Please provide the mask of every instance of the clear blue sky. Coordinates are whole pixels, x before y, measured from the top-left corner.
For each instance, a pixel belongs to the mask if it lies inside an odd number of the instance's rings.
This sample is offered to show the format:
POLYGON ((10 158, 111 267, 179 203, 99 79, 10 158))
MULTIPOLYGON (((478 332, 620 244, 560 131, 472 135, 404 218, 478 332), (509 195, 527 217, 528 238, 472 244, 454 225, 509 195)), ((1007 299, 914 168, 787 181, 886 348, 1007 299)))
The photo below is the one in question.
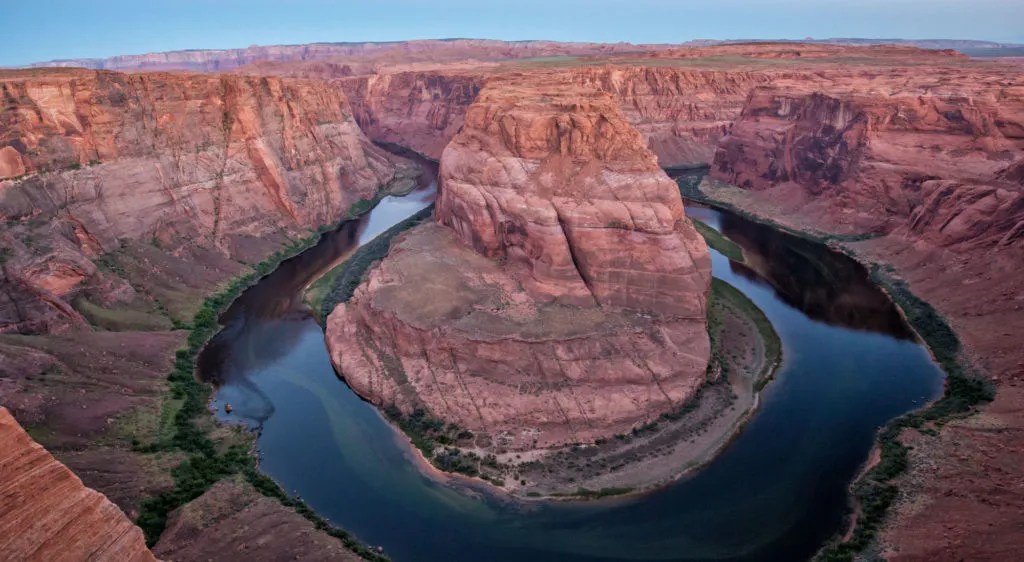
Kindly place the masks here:
POLYGON ((349 1, 307 0, 118 0, 12 0, 0 8, 0 67, 58 58, 98 57, 190 48, 226 48, 262 44, 290 44, 323 41, 360 41, 455 37, 616 42, 680 42, 697 38, 788 38, 849 36, 879 38, 962 38, 1024 43, 1024 0, 507 0, 371 0, 349 1))

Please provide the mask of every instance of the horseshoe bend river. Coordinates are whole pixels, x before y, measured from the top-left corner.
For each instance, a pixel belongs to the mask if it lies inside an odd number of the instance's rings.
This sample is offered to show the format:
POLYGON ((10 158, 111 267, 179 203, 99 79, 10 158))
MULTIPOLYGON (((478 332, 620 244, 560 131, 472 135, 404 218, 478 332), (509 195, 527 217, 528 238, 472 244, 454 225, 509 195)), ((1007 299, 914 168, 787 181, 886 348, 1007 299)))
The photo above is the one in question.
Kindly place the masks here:
POLYGON ((433 202, 436 168, 425 162, 420 189, 402 198, 388 197, 368 214, 323 237, 319 245, 288 261, 243 294, 220 319, 224 327, 199 358, 201 378, 219 383, 214 402, 220 420, 259 429, 260 469, 336 525, 351 532, 368 545, 379 545, 396 561, 796 560, 807 559, 842 527, 847 504, 847 487, 870 452, 876 430, 894 417, 920 407, 941 394, 944 375, 904 323, 895 308, 856 262, 826 248, 728 213, 688 204, 687 214, 715 228, 744 249, 745 264, 734 263, 712 249, 713 275, 740 289, 766 313, 784 342, 784 363, 762 394, 760 409, 728 447, 710 464, 659 490, 640 495, 594 501, 544 502, 518 501, 477 486, 424 474, 408 442, 336 376, 326 351, 323 332, 302 298, 306 285, 348 252, 433 202), (226 402, 233 406, 232 414, 222 412, 226 402))

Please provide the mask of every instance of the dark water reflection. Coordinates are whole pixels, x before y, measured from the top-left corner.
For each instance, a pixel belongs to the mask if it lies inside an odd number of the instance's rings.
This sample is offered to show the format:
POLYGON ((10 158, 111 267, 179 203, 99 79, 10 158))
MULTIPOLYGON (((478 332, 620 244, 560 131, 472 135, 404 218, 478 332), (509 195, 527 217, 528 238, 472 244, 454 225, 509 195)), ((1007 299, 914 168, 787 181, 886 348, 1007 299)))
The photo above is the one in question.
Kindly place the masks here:
POLYGON ((785 361, 775 381, 763 392, 761 409, 734 442, 709 466, 662 490, 644 496, 596 502, 530 503, 473 491, 425 476, 412 462, 410 448, 371 406, 360 400, 336 377, 327 355, 321 330, 301 303, 301 291, 315 271, 352 249, 351 233, 341 232, 336 246, 312 249, 247 292, 224 318, 228 325, 203 358, 202 375, 221 384, 214 404, 232 403, 233 414, 217 414, 223 420, 249 423, 260 428, 261 469, 328 519, 373 545, 382 545, 395 560, 423 561, 792 560, 806 559, 841 526, 846 505, 846 486, 869 451, 876 429, 893 417, 924 404, 941 390, 942 376, 923 347, 912 340, 890 303, 870 284, 861 266, 816 244, 808 244, 714 210, 689 207, 688 212, 741 243, 751 262, 743 267, 712 251, 713 274, 737 287, 762 308, 783 338, 785 361))
MULTIPOLYGON (((871 282, 864 268, 854 261, 838 253, 821 250, 820 244, 790 235, 732 214, 719 214, 719 230, 744 249, 745 264, 733 262, 730 266, 733 272, 751 280, 765 280, 783 301, 800 310, 813 319, 830 324, 881 333, 902 339, 913 339, 912 334, 886 294, 871 282)), ((695 207, 689 214, 699 217, 702 211, 695 207)))
MULTIPOLYGON (((304 331, 295 329, 296 323, 316 322, 303 300, 305 287, 360 246, 376 237, 392 226, 433 203, 436 192, 437 165, 406 151, 399 154, 416 161, 423 171, 415 191, 405 196, 384 198, 373 210, 357 219, 344 222, 336 229, 323 235, 317 245, 299 255, 285 261, 273 272, 245 291, 218 319, 225 328, 211 340, 198 358, 198 371, 204 380, 218 385, 237 380, 239 385, 249 384, 246 374, 260 370, 292 351, 304 331)), ((269 416, 261 414, 256 416, 261 423, 269 416)), ((268 400, 267 412, 274 412, 268 400)))

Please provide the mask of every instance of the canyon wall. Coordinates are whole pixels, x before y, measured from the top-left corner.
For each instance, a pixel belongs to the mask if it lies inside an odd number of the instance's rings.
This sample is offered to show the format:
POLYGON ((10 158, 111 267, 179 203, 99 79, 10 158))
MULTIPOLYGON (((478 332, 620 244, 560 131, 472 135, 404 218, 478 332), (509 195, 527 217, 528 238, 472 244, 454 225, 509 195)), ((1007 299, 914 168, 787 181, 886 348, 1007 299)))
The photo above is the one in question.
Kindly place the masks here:
MULTIPOLYGON (((151 242, 173 254, 182 254, 182 247, 213 249, 224 257, 257 262, 271 251, 266 240, 283 240, 336 221, 355 201, 371 198, 397 174, 389 155, 369 143, 351 116, 352 111, 341 89, 316 81, 236 76, 148 74, 134 75, 76 70, 72 71, 17 71, 0 75, 5 108, 0 115, 0 215, 6 220, 0 302, 0 331, 49 331, 76 320, 67 302, 98 273, 95 259, 135 241, 151 242)), ((114 284, 105 293, 132 297, 132 289, 110 276, 97 282, 114 284)))
POLYGON ((79 478, 32 440, 5 408, 0 407, 0 506, 0 551, 5 559, 31 561, 117 560, 122 561, 154 561, 155 557, 146 547, 142 531, 131 522, 120 509, 101 494, 84 486, 79 478))
POLYGON ((437 206, 437 220, 453 229, 466 244, 485 256, 523 263, 530 273, 521 280, 533 298, 585 305, 617 306, 690 318, 703 318, 707 284, 706 274, 706 255, 706 247, 684 216, 677 187, 662 171, 641 137, 625 119, 612 98, 593 89, 533 78, 533 83, 515 76, 494 81, 470 108, 462 131, 446 149, 441 164, 441 192, 437 206))
MULTIPOLYGON (((1018 549, 1024 502, 1021 447, 1024 431, 1020 334, 1024 328, 1024 183, 1024 96, 1020 69, 1008 65, 926 61, 904 67, 885 65, 848 69, 811 82, 779 80, 752 92, 743 112, 717 150, 711 170, 712 177, 741 186, 738 191, 708 182, 703 187, 713 196, 748 212, 800 229, 844 235, 847 250, 898 278, 936 309, 957 332, 965 365, 985 371, 997 388, 995 400, 973 415, 944 424, 936 435, 906 429, 899 439, 909 447, 907 473, 894 481, 900 491, 878 541, 884 558, 901 561, 976 559, 1011 560, 1018 549)), ((922 309, 911 301, 911 313, 920 314, 922 309)))
POLYGON ((437 71, 411 71, 388 74, 361 76, 338 81, 351 103, 356 121, 367 136, 374 140, 400 144, 435 160, 439 159, 444 148, 462 126, 467 108, 475 100, 487 77, 480 73, 465 73, 437 71))
MULTIPOLYGON (((658 67, 603 65, 598 67, 571 67, 557 71, 535 70, 514 71, 511 75, 523 76, 525 80, 546 80, 549 75, 558 74, 570 83, 610 93, 620 106, 627 120, 644 138, 648 148, 656 154, 662 167, 681 167, 707 165, 711 162, 719 140, 728 132, 731 124, 740 114, 750 90, 773 79, 769 73, 712 71, 658 67)), ((353 107, 356 119, 367 135, 374 140, 398 143, 436 159, 458 131, 467 109, 483 86, 491 79, 503 80, 510 72, 505 68, 443 69, 382 72, 374 75, 346 78, 340 81, 353 107)), ((324 76, 333 76, 333 69, 321 69, 324 76)))
POLYGON ((576 83, 597 88, 614 95, 629 122, 645 137, 648 146, 658 157, 659 165, 666 168, 707 165, 711 162, 720 139, 727 134, 733 121, 739 117, 750 91, 771 81, 771 73, 747 71, 736 72, 671 68, 652 66, 616 66, 592 69, 575 69, 569 74, 576 83))
POLYGON ((709 352, 705 313, 710 280, 710 258, 705 245, 684 215, 677 187, 661 170, 639 134, 630 127, 612 96, 566 82, 509 77, 490 81, 467 112, 463 127, 442 154, 438 223, 418 227, 403 235, 377 269, 371 270, 350 301, 338 306, 328 319, 327 340, 333 363, 355 392, 380 406, 394 406, 407 414, 419 408, 475 431, 479 443, 501 449, 526 450, 590 441, 630 429, 685 404, 704 381, 709 352))
POLYGON ((752 92, 741 116, 716 151, 711 176, 746 189, 772 191, 777 202, 797 207, 808 204, 835 219, 837 230, 887 232, 897 228, 941 246, 966 242, 978 244, 1007 243, 1019 236, 1023 205, 1018 170, 1024 158, 1024 89, 999 74, 938 69, 933 80, 918 73, 901 77, 895 72, 870 76, 851 76, 816 84, 780 81, 752 92))

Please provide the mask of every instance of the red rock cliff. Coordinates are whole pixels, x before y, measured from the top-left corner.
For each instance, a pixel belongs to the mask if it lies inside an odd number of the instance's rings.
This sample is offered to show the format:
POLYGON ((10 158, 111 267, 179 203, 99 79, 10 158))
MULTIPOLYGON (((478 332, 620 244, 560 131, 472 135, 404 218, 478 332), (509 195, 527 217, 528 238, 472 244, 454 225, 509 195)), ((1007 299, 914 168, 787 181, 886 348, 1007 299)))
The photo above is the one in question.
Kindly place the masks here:
POLYGON ((649 147, 658 157, 659 165, 665 167, 705 165, 711 162, 719 140, 727 133, 733 121, 739 117, 749 92, 756 87, 771 82, 770 73, 750 71, 731 72, 646 66, 614 66, 595 69, 574 69, 570 75, 575 82, 600 89, 613 95, 629 121, 643 136, 649 147))
POLYGON ((525 264, 530 273, 522 278, 525 287, 532 297, 581 305, 596 303, 702 319, 707 286, 706 247, 684 216, 677 186, 659 169, 657 161, 609 95, 561 84, 519 86, 519 78, 494 80, 469 110, 462 131, 446 149, 441 162, 441 192, 437 209, 438 220, 453 229, 468 245, 489 258, 503 257, 525 264))
MULTIPOLYGON (((555 72, 529 70, 527 75, 559 74, 569 82, 586 88, 606 91, 614 97, 630 124, 641 133, 649 149, 656 153, 661 167, 705 165, 711 162, 719 139, 727 133, 732 121, 739 117, 749 92, 755 87, 771 81, 770 73, 749 71, 733 72, 642 66, 614 66, 593 68, 569 68, 555 72)), ((370 138, 404 145, 436 159, 461 126, 465 111, 488 80, 500 78, 507 71, 482 67, 417 71, 382 71, 378 74, 348 78, 341 82, 354 108, 357 121, 370 138)))
POLYGON ((529 83, 513 78, 491 82, 467 113, 465 125, 442 155, 438 222, 407 232, 347 303, 340 305, 328 318, 327 339, 333 363, 357 393, 379 405, 394 405, 407 413, 418 407, 474 430, 487 446, 520 450, 582 442, 624 431, 685 403, 703 382, 709 351, 704 312, 711 277, 708 249, 684 216, 678 190, 659 168, 637 131, 631 129, 610 95, 561 83, 529 83))
POLYGON ((91 560, 154 561, 155 557, 146 547, 142 531, 131 522, 118 507, 101 494, 84 486, 74 474, 30 438, 4 407, 0 407, 0 506, 0 551, 4 559, 28 561, 68 561, 91 560))
POLYGON ((811 205, 834 218, 838 229, 887 231, 901 227, 941 245, 982 240, 997 242, 1013 232, 1021 218, 1020 182, 1013 182, 1015 168, 1024 158, 1024 88, 1007 83, 1003 74, 938 68, 933 79, 920 72, 897 71, 849 76, 826 83, 779 83, 752 92, 743 113, 716 153, 711 175, 730 183, 754 190, 779 189, 778 201, 792 205, 811 205))
POLYGON ((242 76, 142 74, 78 71, 17 71, 0 75, 0 88, 6 104, 0 116, 0 213, 7 225, 0 233, 4 241, 4 279, 0 283, 0 330, 47 330, 62 323, 45 321, 47 316, 74 317, 63 303, 97 270, 90 258, 120 248, 124 242, 158 240, 215 249, 229 257, 263 258, 245 250, 247 242, 271 234, 308 234, 308 230, 338 220, 354 202, 369 197, 395 177, 395 167, 385 153, 371 144, 360 131, 342 91, 323 82, 242 76))
POLYGON ((411 71, 349 78, 339 81, 351 102, 356 120, 364 132, 373 140, 397 143, 410 148, 430 158, 439 159, 444 148, 462 126, 466 110, 476 97, 485 81, 485 77, 480 73, 438 72, 415 72, 411 71))

